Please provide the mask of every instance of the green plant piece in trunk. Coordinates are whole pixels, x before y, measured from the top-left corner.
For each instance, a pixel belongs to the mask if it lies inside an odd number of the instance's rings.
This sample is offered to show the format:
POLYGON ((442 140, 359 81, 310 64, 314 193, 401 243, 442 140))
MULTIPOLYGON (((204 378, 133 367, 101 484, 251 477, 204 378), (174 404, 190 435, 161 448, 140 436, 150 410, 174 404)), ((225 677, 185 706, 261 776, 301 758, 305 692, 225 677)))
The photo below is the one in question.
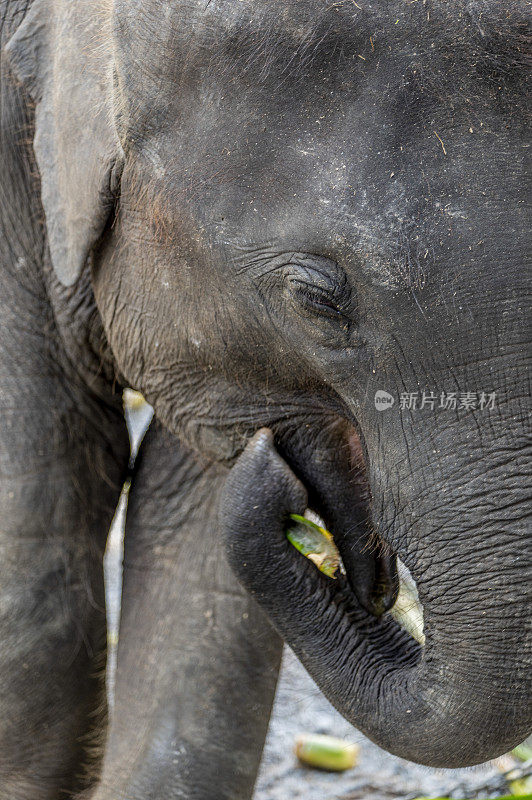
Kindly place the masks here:
POLYGON ((329 577, 334 578, 340 566, 341 560, 340 555, 336 547, 331 533, 305 517, 295 514, 290 514, 290 520, 296 524, 291 524, 286 533, 287 538, 296 549, 315 564, 319 570, 329 577))
POLYGON ((527 762, 532 759, 532 746, 530 739, 515 748, 511 752, 511 754, 521 761, 527 762))
POLYGON ((400 589, 395 603, 390 612, 391 616, 414 638, 423 646, 425 643, 423 613, 415 585, 411 578, 404 573, 400 574, 400 589))

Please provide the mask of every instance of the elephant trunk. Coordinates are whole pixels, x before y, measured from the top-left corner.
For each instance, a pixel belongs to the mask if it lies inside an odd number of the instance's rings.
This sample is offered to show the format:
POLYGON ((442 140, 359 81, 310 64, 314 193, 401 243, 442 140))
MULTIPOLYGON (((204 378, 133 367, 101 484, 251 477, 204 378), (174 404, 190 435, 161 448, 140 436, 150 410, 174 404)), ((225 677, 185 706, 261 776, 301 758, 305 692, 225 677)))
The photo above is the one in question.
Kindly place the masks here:
MULTIPOLYGON (((406 523, 403 515, 395 514, 395 528, 386 537, 414 575, 424 612, 425 646, 420 646, 388 614, 378 617, 364 609, 353 588, 356 577, 346 563, 347 576, 336 581, 326 578, 288 545, 283 533, 287 512, 302 512, 309 501, 306 490, 273 448, 271 435, 263 431, 255 437, 229 476, 222 507, 230 561, 237 575, 269 615, 272 622, 334 706, 359 729, 384 749, 411 760, 436 767, 455 767, 479 763, 503 753, 526 738, 530 730, 530 642, 524 624, 527 618, 526 583, 517 563, 520 522, 518 506, 504 514, 515 519, 497 531, 498 513, 487 519, 480 510, 473 514, 468 500, 459 508, 456 498, 444 497, 432 517, 421 503, 419 517, 406 523), (248 508, 263 508, 265 515, 249 514, 248 508), (478 531, 471 527, 471 520, 478 519, 478 531)), ((348 532, 338 529, 342 521, 338 516, 331 528, 347 553, 348 532)), ((376 506, 382 505, 377 491, 376 506)))
POLYGON ((519 477, 526 468, 527 446, 517 427, 511 430, 501 417, 491 424, 493 438, 488 449, 485 428, 462 422, 460 439, 451 425, 432 427, 430 437, 417 431, 416 420, 402 418, 400 431, 392 431, 394 444, 381 432, 381 447, 372 441, 366 445, 376 456, 373 464, 368 463, 368 479, 372 489, 372 523, 408 567, 415 580, 423 609, 425 642, 414 659, 389 672, 379 692, 378 733, 369 733, 388 749, 415 761, 449 767, 479 763, 509 750, 529 735, 532 725, 530 702, 532 651, 529 622, 530 596, 530 558, 526 490, 519 477))

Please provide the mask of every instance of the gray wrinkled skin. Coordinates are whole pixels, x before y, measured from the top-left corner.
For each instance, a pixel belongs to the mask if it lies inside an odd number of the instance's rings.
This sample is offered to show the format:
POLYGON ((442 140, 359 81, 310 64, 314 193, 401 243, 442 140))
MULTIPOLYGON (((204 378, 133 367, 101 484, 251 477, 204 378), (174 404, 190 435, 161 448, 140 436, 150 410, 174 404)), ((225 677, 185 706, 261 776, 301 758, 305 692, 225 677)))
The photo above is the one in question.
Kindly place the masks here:
POLYGON ((2 496, 0 614, 0 798, 20 800, 81 796, 102 800, 244 800, 252 794, 285 639, 328 698, 358 729, 391 752, 424 764, 449 767, 482 762, 513 747, 530 732, 530 551, 527 544, 526 417, 529 401, 530 332, 527 313, 526 110, 527 11, 524 2, 366 0, 362 3, 309 0, 0 0, 1 74, 0 492, 2 496), (119 388, 129 384, 143 392, 157 415, 133 473, 126 537, 115 709, 107 729, 104 700, 105 622, 101 557, 108 528, 129 463, 119 388), (287 513, 304 511, 308 503, 335 533, 347 573, 343 580, 330 582, 287 545, 283 533, 287 513), (375 391, 497 392, 493 410, 376 410, 375 391), (425 619, 425 647, 420 647, 385 614, 397 595, 396 554, 408 566, 417 583, 425 619))

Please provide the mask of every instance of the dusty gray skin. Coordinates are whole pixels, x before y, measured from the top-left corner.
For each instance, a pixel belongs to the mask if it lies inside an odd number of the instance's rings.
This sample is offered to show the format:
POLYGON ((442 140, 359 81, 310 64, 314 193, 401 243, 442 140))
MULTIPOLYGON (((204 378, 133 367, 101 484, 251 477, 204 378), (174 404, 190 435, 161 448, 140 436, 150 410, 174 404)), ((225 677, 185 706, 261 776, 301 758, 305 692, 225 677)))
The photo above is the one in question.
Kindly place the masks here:
POLYGON ((44 800, 87 790, 98 800, 169 798, 243 800, 251 795, 275 686, 283 636, 327 695, 348 719, 389 751, 431 765, 470 765, 501 753, 525 738, 530 729, 529 554, 526 549, 525 408, 528 403, 524 186, 526 6, 522 2, 333 3, 311 0, 224 2, 1 0, 2 69, 0 354, 2 546, 0 798, 44 800), (144 393, 157 414, 133 478, 126 547, 115 713, 105 741, 102 674, 105 633, 101 554, 111 516, 127 466, 128 449, 117 389, 128 383, 144 393), (335 534, 348 575, 332 584, 289 547, 282 534, 287 513, 302 513, 308 501, 335 534), (499 392, 494 412, 377 412, 373 403, 375 391, 499 392), (426 645, 423 651, 383 613, 396 596, 395 553, 410 567, 424 607, 426 645))

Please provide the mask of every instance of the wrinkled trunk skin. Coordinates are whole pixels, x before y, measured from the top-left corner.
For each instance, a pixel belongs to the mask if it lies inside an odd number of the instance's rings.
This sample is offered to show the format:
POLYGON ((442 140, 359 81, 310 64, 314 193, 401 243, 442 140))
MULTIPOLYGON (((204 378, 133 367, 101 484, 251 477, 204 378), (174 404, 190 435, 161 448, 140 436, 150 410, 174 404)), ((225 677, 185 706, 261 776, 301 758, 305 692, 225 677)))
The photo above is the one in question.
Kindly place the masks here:
MULTIPOLYGON (((369 623, 347 613, 321 633, 324 647, 331 649, 331 662, 326 665, 305 640, 298 650, 308 669, 328 691, 337 708, 380 745, 413 761, 448 767, 482 762, 515 746, 531 732, 532 720, 530 705, 532 646, 529 623, 531 566, 527 492, 524 478, 531 453, 525 424, 529 400, 526 337, 520 324, 504 330, 499 324, 497 347, 488 330, 482 331, 482 348, 475 344, 472 330, 459 351, 448 348, 445 336, 429 318, 426 334, 441 362, 421 388, 476 393, 497 389, 496 407, 489 411, 426 409, 375 411, 373 400, 376 390, 399 386, 418 388, 420 380, 414 369, 423 329, 416 344, 401 347, 404 360, 367 383, 366 401, 354 408, 366 456, 367 478, 371 493, 371 527, 408 567, 416 581, 424 613, 426 643, 424 649, 400 640, 390 620, 369 623)), ((330 523, 336 537, 346 535, 334 527, 340 520, 336 513, 330 523)))
MULTIPOLYGON (((524 394, 517 388, 491 415, 472 414, 457 421, 456 413, 423 420, 413 412, 399 412, 366 426, 364 439, 372 497, 372 522, 379 536, 405 562, 416 581, 424 613, 426 643, 423 649, 386 615, 378 619, 366 613, 353 591, 356 580, 347 564, 347 579, 331 582, 287 546, 282 532, 286 512, 302 511, 316 488, 302 485, 275 450, 272 436, 263 430, 253 439, 229 477, 222 506, 230 560, 238 576, 267 612, 272 622, 337 709, 375 742, 391 752, 417 762, 438 767, 456 767, 483 762, 508 750, 528 736, 532 723, 529 704, 532 649, 527 621, 529 610, 529 579, 524 487, 518 489, 525 459, 525 437, 520 424, 524 394), (258 506, 266 512, 259 521, 246 509, 258 506)), ((341 515, 324 518, 338 540, 346 539, 346 531, 339 530, 341 515)))
MULTIPOLYGON (((530 703, 532 648, 529 622, 531 569, 529 528, 529 502, 525 479, 531 451, 525 423, 529 406, 526 336, 522 326, 499 327, 497 345, 478 318, 482 346, 475 345, 472 330, 459 351, 446 346, 445 336, 432 323, 434 353, 445 353, 425 387, 466 392, 498 391, 494 409, 449 411, 430 408, 377 413, 365 419, 364 436, 372 498, 372 524, 413 573, 424 610, 426 644, 416 665, 398 670, 381 687, 382 706, 379 723, 386 732, 379 743, 412 759, 447 766, 480 762, 508 750, 530 733, 532 722, 530 703), (395 702, 402 697, 407 707, 395 702)), ((401 375, 403 385, 416 388, 415 343, 410 351, 405 347, 401 375)), ((383 384, 397 385, 390 374, 383 384)), ((372 399, 378 385, 368 387, 372 399)))
POLYGON ((376 508, 381 508, 380 529, 415 577, 424 613, 426 645, 416 666, 396 671, 383 686, 380 720, 389 715, 383 746, 417 760, 448 766, 459 765, 467 752, 466 762, 480 762, 508 749, 529 734, 531 723, 529 708, 531 641, 526 622, 530 609, 529 552, 525 506, 525 489, 517 486, 525 468, 525 442, 509 430, 488 452, 481 446, 482 422, 471 420, 469 427, 462 422, 458 441, 454 424, 427 437, 426 425, 418 438, 413 431, 420 424, 413 411, 408 420, 402 419, 404 451, 396 447, 395 471, 373 466, 371 482, 376 508), (397 697, 404 697, 403 720, 395 703, 397 697))

